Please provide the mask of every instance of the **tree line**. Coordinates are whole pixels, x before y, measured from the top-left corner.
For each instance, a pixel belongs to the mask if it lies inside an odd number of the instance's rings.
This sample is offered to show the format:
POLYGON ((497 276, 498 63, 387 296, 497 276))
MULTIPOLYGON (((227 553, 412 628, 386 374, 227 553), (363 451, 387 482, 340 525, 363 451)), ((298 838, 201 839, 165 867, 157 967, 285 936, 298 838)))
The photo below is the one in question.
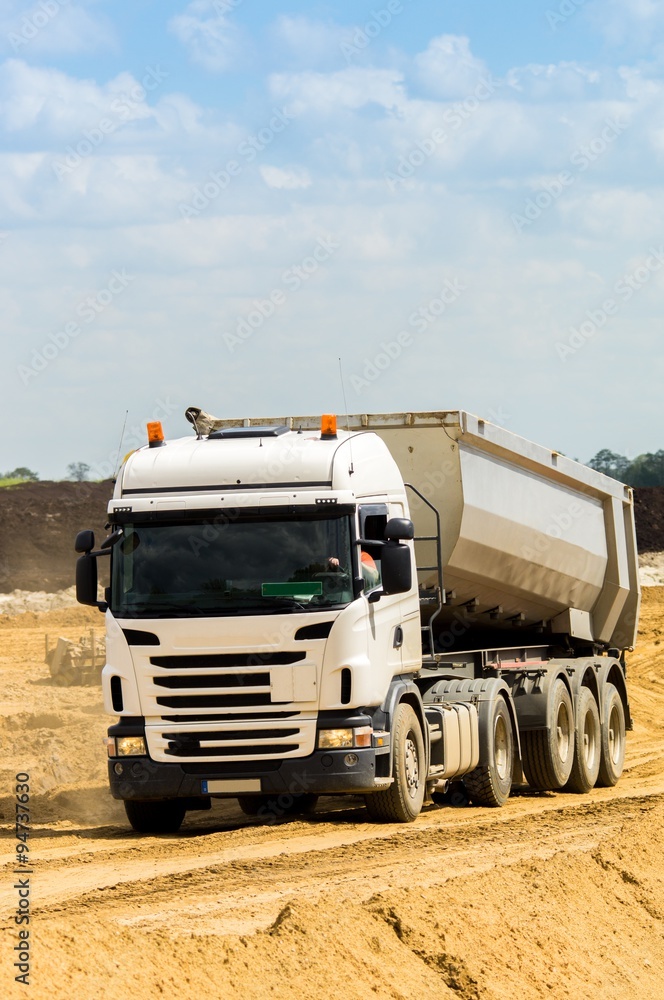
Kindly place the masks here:
MULTIPOLYGON (((40 478, 38 473, 26 467, 16 467, 18 468, 0 474, 0 481, 21 482, 38 482, 40 478)), ((67 478, 71 480, 81 482, 87 480, 91 468, 88 464, 80 462, 70 463, 67 467, 67 478)))
POLYGON ((587 463, 591 468, 634 487, 664 486, 664 450, 660 450, 654 453, 645 453, 631 460, 608 449, 602 449, 587 463))

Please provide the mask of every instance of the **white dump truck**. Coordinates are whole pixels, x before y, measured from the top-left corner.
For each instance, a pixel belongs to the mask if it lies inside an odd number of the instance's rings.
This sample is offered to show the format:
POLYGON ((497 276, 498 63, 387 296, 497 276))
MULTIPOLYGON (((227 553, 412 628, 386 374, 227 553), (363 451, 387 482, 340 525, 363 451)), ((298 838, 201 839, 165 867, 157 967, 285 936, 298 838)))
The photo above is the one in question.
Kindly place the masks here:
POLYGON ((594 785, 615 785, 621 773, 630 721, 624 659, 635 640, 640 595, 631 490, 616 481, 463 411, 350 415, 339 428, 334 416, 219 420, 192 406, 186 413, 194 433, 167 441, 159 424, 148 425, 149 443, 126 458, 107 511, 112 532, 97 551, 91 530, 78 532, 77 598, 106 612, 107 650, 102 679, 106 711, 118 717, 107 738, 111 794, 124 801, 131 826, 142 832, 177 831, 187 810, 209 808, 211 797, 236 797, 245 813, 273 817, 302 812, 321 795, 360 794, 375 821, 414 821, 429 795, 462 794, 476 805, 501 806, 516 782, 540 789, 588 792, 594 785), (110 584, 99 601, 97 565, 102 556, 110 556, 110 584))

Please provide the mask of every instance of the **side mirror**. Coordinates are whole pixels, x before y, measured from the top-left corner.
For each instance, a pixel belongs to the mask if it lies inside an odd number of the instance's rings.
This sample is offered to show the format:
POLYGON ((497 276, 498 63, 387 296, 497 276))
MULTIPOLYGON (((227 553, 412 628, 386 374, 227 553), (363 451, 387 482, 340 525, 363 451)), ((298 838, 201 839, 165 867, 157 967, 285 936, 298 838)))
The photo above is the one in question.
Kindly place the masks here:
MULTIPOLYGON (((96 558, 86 553, 78 558, 76 565, 76 596, 78 602, 85 605, 98 607, 99 603, 97 599, 97 562, 96 558)), ((78 534, 87 534, 84 531, 78 534)), ((92 531, 87 533, 92 535, 92 531)))
POLYGON ((75 551, 79 553, 89 553, 94 547, 95 539, 94 532, 89 529, 78 531, 75 541, 75 551))
POLYGON ((409 546, 396 542, 388 542, 381 550, 382 592, 387 595, 405 593, 412 589, 412 571, 411 552, 409 546))
POLYGON ((384 535, 385 539, 394 541, 411 540, 414 538, 414 526, 411 520, 404 518, 393 517, 388 521, 384 531, 384 535))
POLYGON ((103 550, 109 549, 112 547, 124 537, 124 531, 120 528, 112 532, 101 544, 100 548, 103 550))

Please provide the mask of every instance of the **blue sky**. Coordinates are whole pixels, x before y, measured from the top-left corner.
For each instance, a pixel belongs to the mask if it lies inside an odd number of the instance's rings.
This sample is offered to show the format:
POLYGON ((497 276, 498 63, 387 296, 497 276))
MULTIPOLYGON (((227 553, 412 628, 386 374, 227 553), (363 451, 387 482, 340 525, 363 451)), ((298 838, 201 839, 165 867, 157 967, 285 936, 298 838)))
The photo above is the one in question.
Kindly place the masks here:
POLYGON ((169 437, 188 433, 182 411, 196 404, 220 416, 261 416, 343 410, 338 358, 342 358, 347 402, 352 412, 463 408, 584 461, 605 446, 627 455, 662 448, 662 304, 664 285, 664 5, 651 0, 517 0, 511 3, 380 0, 376 3, 269 3, 258 0, 40 0, 34 4, 0 0, 0 292, 4 380, 0 472, 25 464, 45 478, 61 478, 70 462, 85 461, 101 476, 113 468, 125 413, 129 412, 123 452, 142 443, 144 421, 161 417, 169 437))

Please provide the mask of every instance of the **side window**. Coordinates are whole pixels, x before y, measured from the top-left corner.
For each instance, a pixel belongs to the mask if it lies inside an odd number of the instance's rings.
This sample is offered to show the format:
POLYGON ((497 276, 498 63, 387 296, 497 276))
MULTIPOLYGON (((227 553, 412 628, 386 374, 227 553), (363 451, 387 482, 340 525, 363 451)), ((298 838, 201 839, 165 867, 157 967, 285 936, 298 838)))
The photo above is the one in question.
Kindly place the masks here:
POLYGON ((384 533, 387 522, 387 504, 369 504, 360 507, 359 511, 360 521, 360 538, 365 540, 360 549, 360 568, 365 591, 371 590, 381 585, 381 545, 371 545, 372 540, 379 542, 384 541, 384 533))

